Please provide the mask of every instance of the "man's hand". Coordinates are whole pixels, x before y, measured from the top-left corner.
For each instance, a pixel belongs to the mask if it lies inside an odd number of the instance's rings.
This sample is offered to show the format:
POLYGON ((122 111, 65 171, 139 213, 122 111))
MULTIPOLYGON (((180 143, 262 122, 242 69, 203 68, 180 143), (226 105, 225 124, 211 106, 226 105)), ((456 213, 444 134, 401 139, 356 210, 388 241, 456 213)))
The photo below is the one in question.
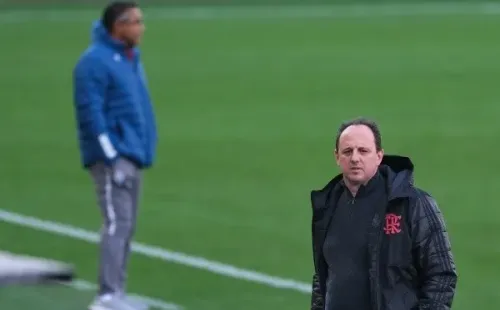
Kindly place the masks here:
POLYGON ((134 163, 126 159, 118 158, 113 164, 111 169, 112 171, 112 181, 118 186, 128 188, 132 188, 134 181, 137 175, 137 168, 134 163))

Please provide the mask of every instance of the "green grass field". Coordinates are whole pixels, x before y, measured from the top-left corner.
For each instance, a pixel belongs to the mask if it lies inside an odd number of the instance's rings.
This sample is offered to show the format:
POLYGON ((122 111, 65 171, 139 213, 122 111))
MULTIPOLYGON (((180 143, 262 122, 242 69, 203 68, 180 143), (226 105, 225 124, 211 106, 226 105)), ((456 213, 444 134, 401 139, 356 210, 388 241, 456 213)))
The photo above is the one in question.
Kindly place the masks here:
MULTIPOLYGON (((435 195, 446 217, 460 276, 454 310, 500 310, 500 249, 497 241, 500 217, 496 196, 500 183, 496 173, 500 136, 500 63, 499 16, 479 14, 415 14, 411 16, 371 16, 369 9, 362 16, 247 18, 169 18, 158 14, 148 20, 143 52, 159 124, 160 142, 156 167, 147 173, 136 241, 302 282, 309 282, 312 274, 309 191, 324 185, 337 172, 332 156, 334 137, 340 121, 362 115, 375 118, 380 123, 385 151, 410 156, 416 165, 416 183, 435 195)), ((2 153, 0 188, 2 209, 97 231, 101 222, 89 176, 80 168, 73 113, 71 75, 73 65, 88 42, 92 13, 70 12, 80 18, 43 19, 43 11, 32 19, 0 18, 2 45, 0 53, 0 122, 2 153)), ((129 290, 171 302, 196 310, 308 309, 310 295, 240 280, 135 254, 131 261, 129 290)), ((0 223, 0 249, 74 262, 80 277, 95 282, 98 250, 95 245, 6 223, 0 223)), ((28 310, 34 307, 53 310, 84 309, 92 297, 91 292, 39 288, 0 290, 0 309, 28 310)))

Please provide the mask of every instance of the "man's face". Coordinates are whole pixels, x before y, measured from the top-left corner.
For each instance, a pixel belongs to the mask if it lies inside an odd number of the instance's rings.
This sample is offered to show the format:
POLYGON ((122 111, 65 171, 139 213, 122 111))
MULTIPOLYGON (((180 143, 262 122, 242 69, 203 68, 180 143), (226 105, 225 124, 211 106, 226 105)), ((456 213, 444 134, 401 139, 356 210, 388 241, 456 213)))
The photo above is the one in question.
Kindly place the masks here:
POLYGON ((116 25, 116 33, 118 37, 122 40, 128 45, 132 47, 138 45, 140 42, 145 29, 142 12, 139 8, 133 8, 128 10, 117 20, 116 25))
POLYGON ((345 179, 352 184, 358 184, 356 185, 366 184, 376 173, 383 157, 383 150, 377 151, 376 149, 375 138, 370 128, 364 125, 352 125, 344 130, 339 139, 338 148, 335 152, 336 160, 341 169, 345 179))

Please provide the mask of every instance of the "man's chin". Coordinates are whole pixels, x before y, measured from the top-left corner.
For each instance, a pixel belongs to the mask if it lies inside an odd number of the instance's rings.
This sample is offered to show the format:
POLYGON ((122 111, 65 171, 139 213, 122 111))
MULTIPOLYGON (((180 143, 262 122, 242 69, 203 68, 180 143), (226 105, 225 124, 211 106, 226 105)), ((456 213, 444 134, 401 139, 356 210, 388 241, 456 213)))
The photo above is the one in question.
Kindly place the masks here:
POLYGON ((135 48, 138 44, 135 42, 128 42, 127 45, 129 48, 135 48))
POLYGON ((138 40, 128 40, 126 43, 126 44, 129 48, 133 48, 137 46, 137 44, 138 46, 140 42, 139 38, 138 40))
POLYGON ((364 173, 359 172, 357 173, 353 173, 349 174, 348 179, 352 184, 363 184, 365 181, 365 177, 364 173))

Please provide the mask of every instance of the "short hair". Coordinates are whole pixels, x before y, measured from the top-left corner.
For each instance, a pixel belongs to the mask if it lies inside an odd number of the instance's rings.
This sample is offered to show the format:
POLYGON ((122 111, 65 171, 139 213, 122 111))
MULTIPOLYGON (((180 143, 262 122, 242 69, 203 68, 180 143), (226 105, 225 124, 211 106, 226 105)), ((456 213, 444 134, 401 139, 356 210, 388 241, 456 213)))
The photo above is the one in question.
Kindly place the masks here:
POLYGON ((380 130, 378 124, 373 120, 367 118, 362 117, 350 120, 349 120, 342 123, 339 128, 337 133, 335 147, 338 151, 339 140, 342 133, 349 127, 355 125, 363 125, 369 128, 372 132, 374 136, 375 144, 377 152, 378 151, 382 150, 382 139, 380 130))
POLYGON ((138 4, 133 1, 115 1, 106 6, 102 14, 101 21, 106 30, 110 33, 113 31, 113 27, 116 21, 120 19, 126 11, 130 9, 137 8, 138 4))

